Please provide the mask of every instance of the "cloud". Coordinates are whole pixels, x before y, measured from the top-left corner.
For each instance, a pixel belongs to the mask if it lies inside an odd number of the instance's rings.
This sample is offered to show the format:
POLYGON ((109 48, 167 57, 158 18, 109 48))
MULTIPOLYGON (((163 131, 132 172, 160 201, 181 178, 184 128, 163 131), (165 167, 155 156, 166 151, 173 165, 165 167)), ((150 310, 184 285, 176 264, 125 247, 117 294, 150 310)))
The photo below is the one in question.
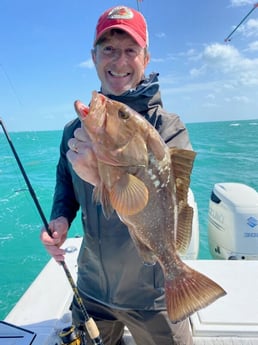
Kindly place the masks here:
POLYGON ((247 22, 243 27, 243 34, 247 37, 251 37, 253 36, 258 37, 258 20, 254 19, 251 19, 247 21, 247 22))
MULTIPOLYGON (((252 59, 245 56, 240 53, 234 46, 230 45, 223 45, 218 43, 214 43, 206 46, 203 51, 201 60, 202 64, 199 68, 194 68, 190 70, 190 75, 193 77, 198 77, 201 75, 207 75, 219 78, 219 77, 223 80, 233 79, 235 86, 247 85, 251 86, 258 85, 258 59, 256 58, 252 59)), ((254 44, 253 48, 257 48, 257 44, 254 44)))
POLYGON ((210 95, 209 93, 206 97, 206 99, 213 100, 215 99, 215 95, 210 93, 210 95))
MULTIPOLYGON (((213 43, 205 46, 198 54, 201 59, 193 61, 189 59, 190 54, 185 54, 191 67, 188 74, 179 77, 176 72, 159 78, 162 85, 162 93, 169 105, 171 95, 178 95, 185 100, 186 104, 195 104, 197 100, 203 99, 196 107, 201 106, 213 114, 212 112, 219 109, 234 111, 234 115, 243 113, 246 106, 251 106, 254 112, 256 108, 255 101, 258 96, 258 58, 250 58, 247 50, 243 52, 230 44, 213 43)), ((253 49, 257 48, 257 44, 253 44, 253 49)))
POLYGON ((234 7, 242 6, 247 5, 252 5, 254 4, 254 0, 231 0, 231 5, 234 7))
POLYGON ((164 58, 152 58, 151 56, 151 61, 155 63, 162 63, 166 61, 166 59, 164 58))
MULTIPOLYGON (((220 85, 218 81, 213 82, 211 81, 206 81, 204 82, 189 83, 183 84, 182 82, 180 86, 166 87, 164 86, 162 89, 162 93, 163 95, 176 94, 182 94, 184 93, 193 94, 197 92, 208 92, 206 91, 211 90, 216 93, 219 89, 220 85)), ((164 78, 160 78, 160 83, 161 81, 164 85, 166 81, 162 79, 164 78)), ((169 84, 168 80, 166 84, 169 84)))
POLYGON ((166 34, 163 32, 158 32, 160 33, 156 33, 155 36, 158 38, 162 38, 166 37, 166 34))
POLYGON ((164 63, 168 61, 175 61, 177 58, 172 54, 168 54, 164 57, 153 57, 151 54, 151 62, 156 63, 164 63))
POLYGON ((248 49, 246 50, 253 51, 258 51, 258 41, 253 41, 255 42, 251 42, 248 46, 248 49))
POLYGON ((250 103, 250 99, 248 97, 244 96, 234 96, 232 99, 235 101, 242 103, 242 102, 244 103, 248 103, 246 104, 250 103))
POLYGON ((206 70, 206 66, 202 66, 201 68, 192 68, 190 71, 190 76, 196 78, 194 77, 198 77, 205 74, 206 70))
MULTIPOLYGON (((238 33, 242 34, 244 38, 248 37, 249 38, 254 37, 258 37, 258 20, 254 19, 249 19, 246 23, 242 23, 241 26, 238 27, 238 33)), ((234 29, 235 29, 235 27, 231 28, 234 29)))
POLYGON ((235 67, 239 62, 241 60, 239 51, 237 49, 230 45, 223 45, 218 43, 214 43, 206 46, 202 54, 203 61, 209 66, 214 68, 216 69, 221 67, 224 71, 228 71, 235 67))
POLYGON ((251 103, 250 97, 249 99, 247 96, 243 96, 239 95, 241 96, 225 97, 224 100, 225 102, 230 103, 235 102, 233 103, 237 103, 244 104, 242 103, 249 104, 251 103))
POLYGON ((90 69, 94 68, 94 64, 91 58, 89 58, 89 59, 85 61, 80 63, 79 66, 79 67, 83 68, 87 68, 90 69))

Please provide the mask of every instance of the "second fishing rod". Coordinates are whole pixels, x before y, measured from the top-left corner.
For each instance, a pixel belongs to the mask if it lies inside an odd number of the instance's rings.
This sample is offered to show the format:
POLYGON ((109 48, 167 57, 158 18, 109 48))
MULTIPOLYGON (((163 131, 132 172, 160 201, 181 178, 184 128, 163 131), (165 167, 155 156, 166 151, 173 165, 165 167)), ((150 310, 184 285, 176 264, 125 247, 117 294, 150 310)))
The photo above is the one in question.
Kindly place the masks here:
MULTIPOLYGON (((81 298, 79 292, 65 261, 60 261, 72 289, 76 300, 79 306, 85 321, 85 327, 93 344, 96 345, 104 345, 102 340, 97 326, 94 320, 89 316, 81 298)), ((15 148, 1 118, 0 119, 0 124, 2 128, 17 163, 25 181, 31 196, 40 215, 42 221, 49 236, 52 237, 52 233, 40 204, 33 188, 23 166, 15 148)), ((74 325, 69 329, 65 329, 60 335, 62 339, 64 344, 76 344, 80 345, 80 342, 75 340, 73 335, 74 325)))

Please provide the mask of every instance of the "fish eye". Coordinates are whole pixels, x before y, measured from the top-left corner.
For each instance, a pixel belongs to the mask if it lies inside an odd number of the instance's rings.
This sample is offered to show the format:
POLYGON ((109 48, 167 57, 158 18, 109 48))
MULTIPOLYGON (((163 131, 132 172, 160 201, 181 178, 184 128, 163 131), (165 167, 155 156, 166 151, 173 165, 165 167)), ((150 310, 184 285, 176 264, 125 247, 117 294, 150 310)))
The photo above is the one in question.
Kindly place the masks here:
POLYGON ((130 115, 129 112, 124 111, 120 109, 118 112, 119 119, 120 118, 124 120, 127 120, 128 119, 130 115))

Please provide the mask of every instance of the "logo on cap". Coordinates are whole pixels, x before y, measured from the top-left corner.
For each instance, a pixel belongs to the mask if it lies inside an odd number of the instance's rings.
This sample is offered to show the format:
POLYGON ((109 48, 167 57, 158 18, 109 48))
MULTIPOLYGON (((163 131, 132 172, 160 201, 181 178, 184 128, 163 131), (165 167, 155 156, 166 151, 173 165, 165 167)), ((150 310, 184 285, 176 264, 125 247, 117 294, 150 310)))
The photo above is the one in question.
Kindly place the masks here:
POLYGON ((121 6, 120 6, 113 8, 108 14, 108 19, 132 19, 133 17, 133 13, 129 8, 121 6))

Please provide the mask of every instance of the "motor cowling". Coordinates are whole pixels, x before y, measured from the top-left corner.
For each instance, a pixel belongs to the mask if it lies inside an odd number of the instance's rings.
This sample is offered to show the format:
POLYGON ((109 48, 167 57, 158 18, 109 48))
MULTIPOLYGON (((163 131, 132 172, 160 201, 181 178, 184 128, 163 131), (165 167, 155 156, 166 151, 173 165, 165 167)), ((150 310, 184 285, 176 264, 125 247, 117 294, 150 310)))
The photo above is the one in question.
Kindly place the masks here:
POLYGON ((238 183, 216 183, 212 191, 209 203, 208 228, 209 247, 211 255, 215 259, 258 260, 258 194, 256 190, 244 184, 238 183))

